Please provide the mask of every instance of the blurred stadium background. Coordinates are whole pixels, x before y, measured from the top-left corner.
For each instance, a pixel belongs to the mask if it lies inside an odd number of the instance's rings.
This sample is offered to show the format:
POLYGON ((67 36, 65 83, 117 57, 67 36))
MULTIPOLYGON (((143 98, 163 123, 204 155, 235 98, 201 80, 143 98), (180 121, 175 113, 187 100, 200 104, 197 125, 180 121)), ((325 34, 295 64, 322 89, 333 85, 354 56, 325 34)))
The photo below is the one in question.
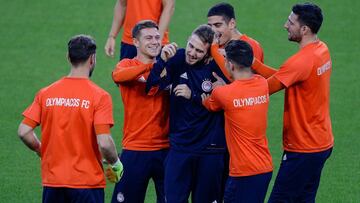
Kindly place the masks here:
MULTIPOLYGON (((105 56, 104 47, 112 19, 115 1, 77 0, 73 1, 67 0, 58 1, 40 0, 31 1, 21 0, 0 0, 0 40, 0 109, 1 134, 0 139, 0 202, 41 202, 42 191, 39 159, 25 147, 17 137, 17 127, 22 118, 21 113, 32 101, 35 94, 40 88, 49 84, 67 74, 69 69, 66 59, 66 44, 71 36, 82 33, 89 34, 95 38, 98 46, 97 57, 97 66, 92 79, 113 95, 114 115, 116 123, 111 131, 120 151, 122 120, 122 104, 118 90, 111 79, 111 72, 118 60, 120 37, 118 37, 116 58, 112 59, 105 56)), ((335 143, 333 154, 326 164, 317 197, 317 202, 324 203, 333 202, 338 203, 360 202, 360 137, 360 98, 359 65, 360 41, 359 36, 360 26, 359 1, 350 0, 334 1, 315 1, 323 10, 324 20, 319 37, 328 44, 332 56, 333 68, 331 83, 331 111, 335 143)), ((240 31, 258 40, 264 49, 266 63, 278 68, 284 60, 297 51, 297 44, 287 42, 287 34, 282 27, 291 10, 291 6, 298 1, 288 0, 271 1, 267 0, 227 0, 236 8, 237 24, 240 31)), ((206 15, 208 8, 220 1, 208 0, 177 0, 175 11, 170 27, 170 38, 184 48, 188 36, 197 25, 207 22, 206 15)), ((273 179, 274 181, 282 154, 281 141, 283 102, 283 93, 271 96, 271 103, 269 111, 268 137, 275 168, 273 179)), ((151 183, 147 193, 146 202, 155 202, 153 183, 151 183)), ((106 191, 106 202, 110 201, 114 185, 108 184, 106 191)), ((272 180, 268 193, 272 190, 272 180)))

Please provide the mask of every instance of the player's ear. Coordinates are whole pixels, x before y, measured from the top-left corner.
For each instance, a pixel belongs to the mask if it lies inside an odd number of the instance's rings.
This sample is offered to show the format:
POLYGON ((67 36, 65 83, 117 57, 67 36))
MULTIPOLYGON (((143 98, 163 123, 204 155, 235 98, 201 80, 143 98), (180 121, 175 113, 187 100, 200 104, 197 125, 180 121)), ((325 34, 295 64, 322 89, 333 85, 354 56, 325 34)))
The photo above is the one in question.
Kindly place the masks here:
POLYGON ((90 65, 94 65, 95 63, 96 57, 95 53, 91 55, 90 56, 90 65))
POLYGON ((310 28, 308 26, 304 25, 302 27, 301 25, 300 31, 302 34, 303 35, 309 34, 309 32, 311 32, 310 28))
POLYGON ((232 72, 236 69, 235 68, 234 64, 230 61, 229 60, 230 66, 230 68, 232 72))
POLYGON ((234 18, 231 18, 228 24, 229 28, 231 29, 235 29, 236 27, 236 22, 234 18))
POLYGON ((69 63, 71 63, 68 51, 66 54, 66 58, 69 63))
POLYGON ((133 37, 133 42, 134 46, 138 48, 139 46, 139 40, 135 37, 134 39, 133 37))

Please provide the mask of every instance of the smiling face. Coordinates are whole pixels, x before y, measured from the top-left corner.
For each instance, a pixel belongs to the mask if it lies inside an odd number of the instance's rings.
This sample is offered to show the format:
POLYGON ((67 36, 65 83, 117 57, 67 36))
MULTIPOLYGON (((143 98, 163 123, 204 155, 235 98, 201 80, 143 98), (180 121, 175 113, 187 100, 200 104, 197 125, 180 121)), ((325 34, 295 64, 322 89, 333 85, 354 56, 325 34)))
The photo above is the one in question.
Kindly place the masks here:
POLYGON ((303 26, 302 26, 298 20, 298 16, 292 12, 291 13, 288 18, 285 24, 284 23, 284 27, 288 32, 288 40, 291 41, 297 42, 301 42, 302 38, 302 35, 301 30, 303 26))
POLYGON ((138 37, 134 39, 134 44, 137 48, 138 54, 141 54, 149 58, 153 58, 159 55, 161 47, 160 34, 157 28, 145 28, 141 30, 140 29, 140 33, 138 37))
POLYGON ((235 28, 235 23, 234 19, 232 19, 227 22, 225 20, 223 16, 212 16, 208 17, 208 25, 215 31, 216 35, 220 36, 219 40, 219 44, 222 45, 223 45, 228 42, 231 38, 232 32, 235 28))
POLYGON ((207 55, 210 44, 206 43, 205 45, 201 40, 196 34, 192 34, 189 39, 186 48, 186 62, 191 65, 192 65, 204 59, 205 56, 207 55))

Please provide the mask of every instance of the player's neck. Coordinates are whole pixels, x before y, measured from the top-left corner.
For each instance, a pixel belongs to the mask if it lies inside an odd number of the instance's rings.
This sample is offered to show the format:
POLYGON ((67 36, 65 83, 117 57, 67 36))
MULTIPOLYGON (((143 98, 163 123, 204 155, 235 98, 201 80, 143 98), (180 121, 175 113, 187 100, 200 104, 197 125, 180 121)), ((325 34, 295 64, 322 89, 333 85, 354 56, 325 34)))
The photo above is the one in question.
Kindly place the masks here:
POLYGON ((135 58, 139 61, 145 64, 147 64, 154 63, 155 59, 155 57, 150 57, 146 55, 139 53, 135 58))
POLYGON ((244 70, 240 70, 233 72, 233 78, 236 80, 243 80, 251 78, 253 75, 252 71, 250 69, 246 70, 248 69, 244 70))
POLYGON ((236 40, 241 39, 239 38, 243 35, 239 30, 235 29, 236 30, 233 30, 231 38, 232 40, 236 40))
POLYGON ((309 44, 313 43, 319 40, 316 34, 312 34, 314 35, 307 35, 303 36, 302 40, 299 43, 299 47, 300 49, 304 47, 309 44))
POLYGON ((84 66, 78 66, 76 67, 72 66, 72 67, 69 74, 68 73, 68 77, 83 78, 89 78, 89 68, 84 66))

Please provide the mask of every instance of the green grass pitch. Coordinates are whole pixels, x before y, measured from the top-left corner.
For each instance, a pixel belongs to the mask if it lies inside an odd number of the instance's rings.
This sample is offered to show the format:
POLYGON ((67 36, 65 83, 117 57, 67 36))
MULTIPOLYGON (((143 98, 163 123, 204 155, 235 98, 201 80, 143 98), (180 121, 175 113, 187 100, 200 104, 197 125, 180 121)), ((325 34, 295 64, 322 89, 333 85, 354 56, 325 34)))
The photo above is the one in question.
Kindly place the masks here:
MULTIPOLYGON (((40 0, 35 1, 15 0, 9 1, 1 0, 0 35, 0 121, 1 125, 0 148, 1 153, 0 176, 0 202, 12 203, 23 202, 41 202, 42 189, 40 175, 40 163, 38 158, 26 148, 17 137, 17 127, 22 118, 21 113, 32 101, 35 94, 39 89, 68 74, 69 68, 66 59, 66 43, 71 36, 81 33, 89 34, 95 37, 98 46, 96 70, 92 79, 113 95, 115 126, 111 131, 120 151, 122 120, 122 105, 119 93, 109 76, 118 58, 110 59, 105 56, 103 49, 111 24, 115 0, 110 1, 80 0, 73 1, 67 0, 56 1, 40 0)), ((328 44, 332 56, 333 70, 331 81, 331 112, 335 142, 333 154, 325 165, 316 202, 324 203, 333 202, 338 203, 360 202, 360 140, 359 136, 360 128, 360 99, 359 66, 360 40, 359 35, 360 27, 358 21, 360 17, 358 10, 360 3, 354 0, 332 1, 321 0, 315 1, 323 10, 325 20, 318 36, 328 44)), ((282 27, 289 14, 291 7, 297 1, 289 0, 242 0, 244 1, 232 0, 237 16, 237 25, 240 31, 256 39, 262 44, 267 64, 277 67, 297 50, 297 45, 287 41, 287 34, 282 27)), ((206 14, 209 7, 219 1, 209 0, 177 0, 175 12, 170 25, 171 41, 177 42, 180 46, 184 46, 187 38, 193 29, 198 25, 206 22, 206 14)), ((268 134, 269 143, 275 166, 274 179, 278 169, 282 152, 281 143, 283 93, 271 96, 271 103, 269 111, 268 134)), ((145 202, 155 202, 154 185, 150 184, 145 202)), ((113 185, 109 184, 106 190, 106 202, 110 201, 113 185)), ((273 180, 268 188, 270 193, 273 180)), ((118 37, 117 54, 119 42, 118 37)))

